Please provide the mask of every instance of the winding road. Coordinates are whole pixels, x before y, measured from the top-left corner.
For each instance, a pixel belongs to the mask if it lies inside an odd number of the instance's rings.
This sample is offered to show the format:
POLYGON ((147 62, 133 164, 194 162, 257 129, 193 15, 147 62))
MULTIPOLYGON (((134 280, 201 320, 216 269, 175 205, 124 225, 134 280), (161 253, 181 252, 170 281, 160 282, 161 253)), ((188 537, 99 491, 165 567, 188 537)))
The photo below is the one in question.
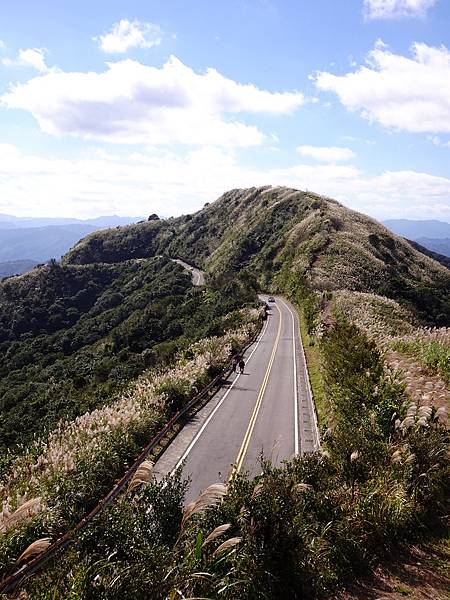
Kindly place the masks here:
MULTIPOLYGON (((217 394, 180 432, 155 465, 155 475, 161 476, 172 471, 183 464, 183 476, 191 479, 186 502, 196 498, 208 485, 220 481, 226 482, 234 473, 244 471, 254 476, 261 472, 260 456, 270 459, 274 465, 280 465, 282 461, 295 455, 313 451, 319 447, 319 440, 316 417, 309 384, 296 310, 284 298, 277 296, 275 302, 269 304, 270 310, 263 329, 257 340, 247 351, 244 357, 246 365, 243 374, 233 374, 217 394)), ((267 302, 267 296, 260 297, 267 302)))
POLYGON ((201 286, 205 284, 205 277, 203 271, 200 270, 179 259, 171 259, 172 261, 177 263, 183 267, 191 273, 192 277, 192 282, 194 286, 201 286))

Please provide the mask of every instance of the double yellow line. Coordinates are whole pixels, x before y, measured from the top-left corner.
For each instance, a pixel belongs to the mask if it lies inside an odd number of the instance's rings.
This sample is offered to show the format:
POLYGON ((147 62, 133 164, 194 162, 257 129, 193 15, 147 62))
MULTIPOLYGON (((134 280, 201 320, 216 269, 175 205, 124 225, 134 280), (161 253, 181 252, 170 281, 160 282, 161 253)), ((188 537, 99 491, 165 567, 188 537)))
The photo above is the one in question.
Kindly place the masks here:
POLYGON ((281 335, 282 325, 282 311, 276 306, 280 316, 278 330, 276 338, 272 352, 264 377, 258 396, 256 403, 240 448, 235 463, 232 468, 230 473, 229 480, 231 480, 241 469, 250 441, 261 406, 276 353, 281 335))

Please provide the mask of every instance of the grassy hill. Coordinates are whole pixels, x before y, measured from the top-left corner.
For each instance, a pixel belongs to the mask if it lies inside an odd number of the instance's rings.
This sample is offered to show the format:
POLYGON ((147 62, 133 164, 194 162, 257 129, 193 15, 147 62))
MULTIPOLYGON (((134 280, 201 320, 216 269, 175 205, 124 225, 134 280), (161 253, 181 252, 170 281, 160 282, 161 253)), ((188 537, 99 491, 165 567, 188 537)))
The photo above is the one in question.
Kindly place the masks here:
POLYGON ((39 575, 24 582, 28 597, 38 600, 138 598, 221 597, 227 599, 330 598, 336 589, 398 551, 399 545, 441 534, 448 512, 448 434, 445 423, 445 404, 448 400, 450 329, 420 326, 450 324, 450 270, 373 220, 322 196, 286 188, 265 187, 231 191, 194 214, 166 220, 158 219, 87 235, 62 259, 0 283, 0 436, 4 452, 0 485, 0 577, 14 570, 22 552, 36 540, 54 539, 71 528, 107 492, 147 441, 189 397, 229 363, 230 354, 243 346, 261 316, 254 308, 257 288, 283 292, 299 306, 308 362, 314 368, 313 391, 321 390, 322 450, 294 459, 277 469, 265 462, 256 480, 240 474, 226 490, 212 491, 183 513, 184 484, 176 475, 161 482, 141 480, 97 516, 87 529, 75 534, 70 550, 50 561, 39 575), (169 258, 178 257, 207 271, 206 285, 194 288, 189 275, 169 258))
POLYGON ((450 271, 397 236, 375 220, 347 208, 332 199, 284 187, 261 187, 227 192, 219 199, 196 213, 169 220, 138 224, 112 231, 99 232, 86 237, 64 257, 65 264, 83 264, 95 262, 116 262, 128 258, 145 257, 161 254, 180 257, 203 268, 212 276, 247 268, 257 276, 262 287, 274 286, 280 271, 284 268, 304 276, 313 289, 324 291, 345 289, 379 294, 401 301, 428 323, 450 325, 450 271))

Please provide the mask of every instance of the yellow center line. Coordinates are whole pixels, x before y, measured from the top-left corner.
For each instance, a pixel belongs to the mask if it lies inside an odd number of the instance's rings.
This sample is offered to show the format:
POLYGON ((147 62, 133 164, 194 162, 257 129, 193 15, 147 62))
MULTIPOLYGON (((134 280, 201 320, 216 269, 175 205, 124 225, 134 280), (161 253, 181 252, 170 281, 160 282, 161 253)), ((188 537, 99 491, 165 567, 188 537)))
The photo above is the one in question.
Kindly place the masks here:
POLYGON ((240 448, 235 463, 232 468, 229 478, 230 481, 241 469, 250 441, 261 406, 276 353, 281 335, 282 323, 282 313, 277 305, 276 307, 280 315, 278 330, 271 356, 266 370, 256 403, 240 448))

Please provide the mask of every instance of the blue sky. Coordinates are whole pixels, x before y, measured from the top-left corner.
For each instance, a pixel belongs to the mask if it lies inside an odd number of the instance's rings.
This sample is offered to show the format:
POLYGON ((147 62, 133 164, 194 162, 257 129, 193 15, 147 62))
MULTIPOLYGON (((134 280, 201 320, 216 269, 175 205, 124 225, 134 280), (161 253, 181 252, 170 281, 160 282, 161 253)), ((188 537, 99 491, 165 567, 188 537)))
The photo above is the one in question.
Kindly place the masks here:
POLYGON ((9 3, 0 9, 0 212, 34 216, 43 215, 89 217, 103 214, 144 215, 156 212, 166 216, 194 211, 230 188, 269 184, 307 189, 336 198, 351 207, 381 219, 391 217, 450 219, 450 5, 444 0, 317 0, 313 2, 298 0, 163 1, 83 1, 9 3))

